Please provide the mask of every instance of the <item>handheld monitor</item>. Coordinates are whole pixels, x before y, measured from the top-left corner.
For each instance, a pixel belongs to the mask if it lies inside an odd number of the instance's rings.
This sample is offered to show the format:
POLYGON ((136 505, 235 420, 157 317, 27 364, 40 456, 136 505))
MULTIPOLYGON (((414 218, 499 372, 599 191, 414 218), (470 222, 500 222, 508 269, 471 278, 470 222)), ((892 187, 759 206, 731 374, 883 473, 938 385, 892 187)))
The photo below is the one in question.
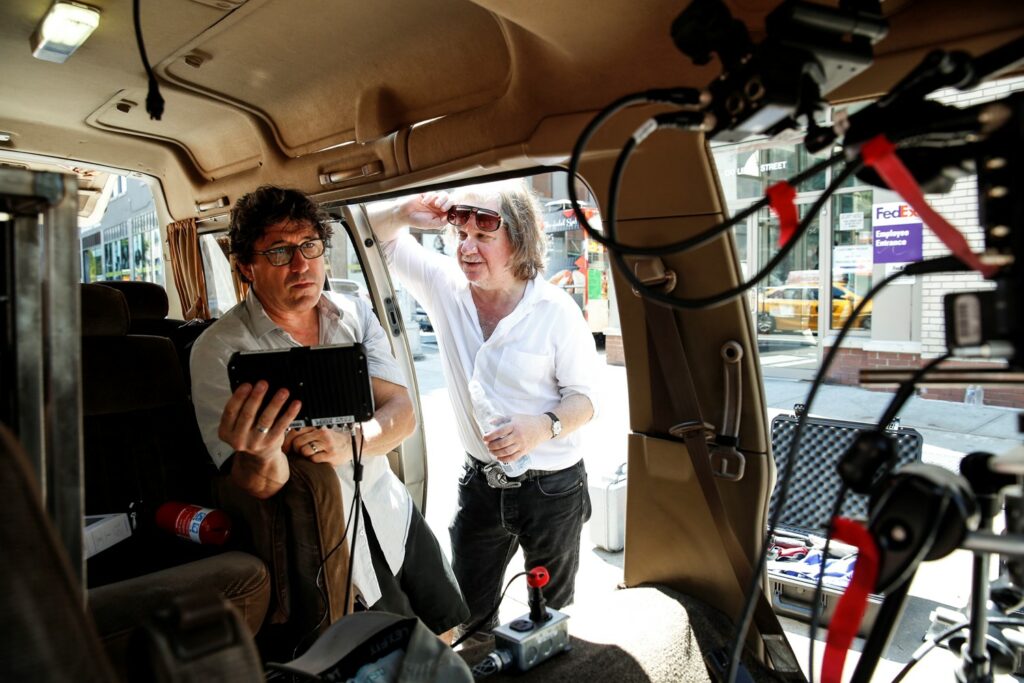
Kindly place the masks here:
POLYGON ((270 384, 259 413, 265 408, 278 388, 287 388, 290 393, 286 406, 294 399, 302 400, 302 407, 294 423, 306 426, 332 426, 368 421, 374 414, 374 404, 365 348, 360 344, 343 344, 256 351, 241 351, 233 353, 228 364, 229 379, 232 392, 243 383, 254 384, 261 379, 270 384))

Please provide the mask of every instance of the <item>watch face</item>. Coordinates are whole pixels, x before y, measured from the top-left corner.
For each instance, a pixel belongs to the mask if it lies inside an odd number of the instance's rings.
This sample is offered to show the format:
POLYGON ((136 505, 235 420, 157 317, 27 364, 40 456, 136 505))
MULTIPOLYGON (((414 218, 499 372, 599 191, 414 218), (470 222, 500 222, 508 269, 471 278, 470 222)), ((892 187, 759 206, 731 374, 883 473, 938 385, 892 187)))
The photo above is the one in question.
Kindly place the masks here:
POLYGON ((549 418, 552 420, 551 430, 553 438, 558 436, 560 434, 562 426, 560 421, 554 414, 548 413, 549 418))

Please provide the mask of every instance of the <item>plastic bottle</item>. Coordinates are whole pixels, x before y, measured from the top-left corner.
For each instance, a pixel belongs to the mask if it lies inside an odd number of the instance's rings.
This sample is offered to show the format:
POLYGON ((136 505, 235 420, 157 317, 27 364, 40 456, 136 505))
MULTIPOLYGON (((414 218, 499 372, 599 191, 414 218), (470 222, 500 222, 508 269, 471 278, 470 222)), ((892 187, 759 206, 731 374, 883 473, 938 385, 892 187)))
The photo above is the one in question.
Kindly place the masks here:
MULTIPOLYGON (((473 379, 468 382, 468 387, 473 408, 474 416, 482 435, 494 431, 498 427, 510 421, 509 417, 499 412, 494 406, 482 385, 477 380, 473 379)), ((531 456, 527 455, 511 463, 501 463, 503 471, 510 476, 516 476, 528 470, 531 456)))
POLYGON ((158 527, 186 540, 205 545, 222 545, 229 539, 232 525, 231 518, 223 511, 180 502, 171 501, 163 504, 156 510, 156 523, 158 527))
POLYGON ((968 385, 965 391, 964 405, 979 406, 984 405, 984 388, 980 385, 968 385))

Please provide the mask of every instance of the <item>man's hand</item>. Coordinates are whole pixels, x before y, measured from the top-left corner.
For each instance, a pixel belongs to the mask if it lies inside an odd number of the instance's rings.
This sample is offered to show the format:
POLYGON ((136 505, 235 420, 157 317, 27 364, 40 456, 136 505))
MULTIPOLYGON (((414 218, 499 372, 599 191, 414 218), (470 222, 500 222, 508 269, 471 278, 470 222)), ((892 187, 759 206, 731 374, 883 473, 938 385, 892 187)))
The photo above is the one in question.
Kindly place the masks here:
POLYGON ((267 382, 260 380, 255 386, 245 383, 239 386, 228 401, 222 414, 218 434, 219 438, 237 452, 248 453, 266 461, 282 453, 282 446, 286 429, 299 413, 301 401, 293 401, 282 414, 281 409, 290 394, 286 388, 278 390, 257 420, 257 413, 268 388, 267 382))
POLYGON ((518 414, 512 416, 508 422, 483 436, 483 441, 491 453, 498 460, 504 463, 510 463, 518 460, 528 454, 537 446, 551 437, 551 421, 545 414, 541 416, 518 414))
POLYGON ((395 215, 394 220, 408 226, 429 230, 442 230, 447 224, 447 212, 454 204, 446 191, 436 191, 413 196, 394 207, 395 215))
POLYGON ((219 438, 230 446, 235 452, 231 473, 232 480, 247 493, 261 499, 269 498, 278 492, 289 479, 289 467, 282 448, 285 433, 289 424, 295 419, 301 407, 300 401, 293 401, 282 414, 281 409, 288 397, 288 391, 284 389, 278 391, 257 419, 257 413, 268 388, 266 381, 260 381, 254 386, 246 383, 239 386, 228 401, 222 414, 218 432, 219 438))
POLYGON ((285 451, 305 457, 311 461, 317 463, 325 462, 335 466, 341 465, 352 460, 351 440, 348 434, 335 432, 331 429, 323 427, 305 427, 289 431, 285 438, 283 446, 285 451))

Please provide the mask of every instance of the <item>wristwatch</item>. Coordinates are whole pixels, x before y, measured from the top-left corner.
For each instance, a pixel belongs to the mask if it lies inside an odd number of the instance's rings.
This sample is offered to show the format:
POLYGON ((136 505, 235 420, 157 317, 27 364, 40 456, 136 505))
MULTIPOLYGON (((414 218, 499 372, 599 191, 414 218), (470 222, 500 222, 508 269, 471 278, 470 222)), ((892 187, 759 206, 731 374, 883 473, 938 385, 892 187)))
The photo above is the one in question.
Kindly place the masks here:
POLYGON ((552 412, 546 412, 545 415, 549 417, 552 421, 551 428, 551 439, 558 437, 560 434, 562 429, 562 425, 557 415, 552 412))

